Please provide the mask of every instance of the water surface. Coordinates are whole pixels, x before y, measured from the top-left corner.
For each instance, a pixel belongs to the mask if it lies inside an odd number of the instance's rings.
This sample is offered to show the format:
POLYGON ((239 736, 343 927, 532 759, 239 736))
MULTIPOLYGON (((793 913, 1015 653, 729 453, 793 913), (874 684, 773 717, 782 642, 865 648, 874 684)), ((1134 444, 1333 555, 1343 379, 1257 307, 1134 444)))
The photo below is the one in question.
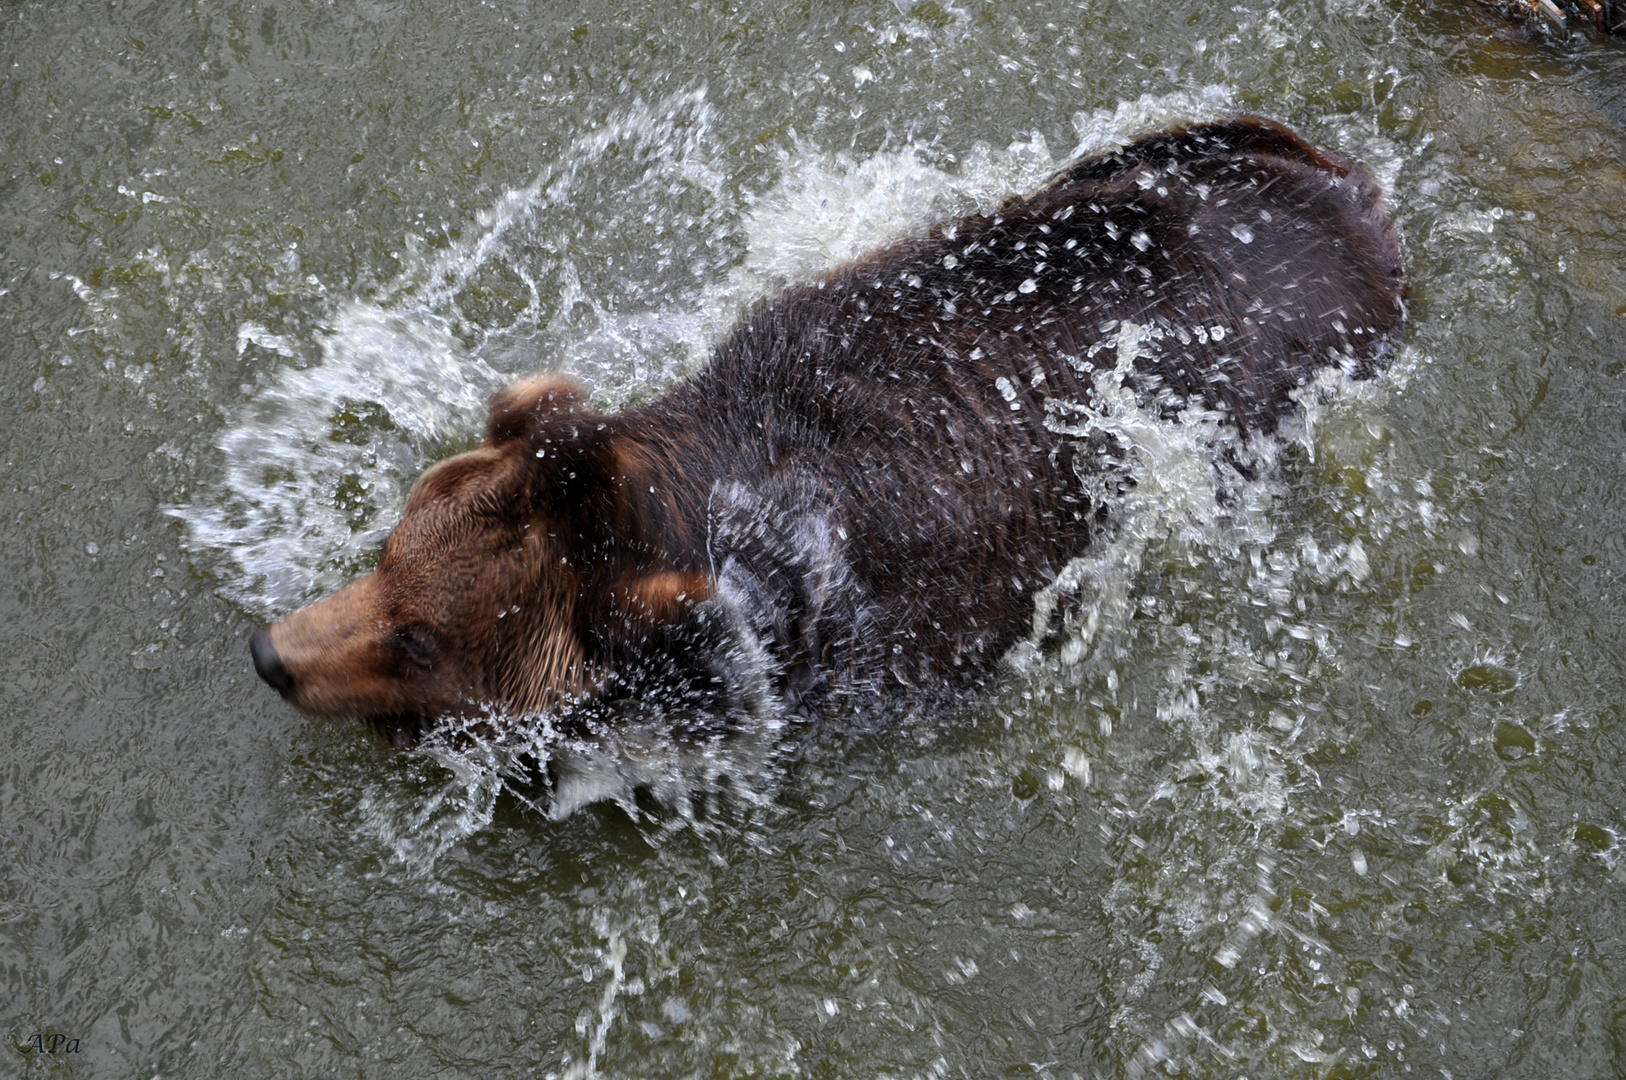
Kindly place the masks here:
POLYGON ((12 3, 0 6, 0 462, 0 745, 0 1018, 23 1076, 262 1076, 1615 1076, 1626 1070, 1626 875, 1621 853, 1626 550, 1626 49, 1520 43, 1448 4, 1100 4, 636 5, 415 0, 12 3), (485 396, 514 373, 569 369, 609 408, 650 398, 694 367, 747 303, 911 229, 1030 188, 1070 156, 1168 124, 1239 112, 1263 113, 1364 161, 1388 189, 1411 275, 1410 320, 1393 371, 1373 384, 1331 389, 1272 452, 1277 465, 1223 500, 1189 443, 1144 470, 1125 539, 1089 566, 1094 629, 953 715, 801 728, 692 760, 637 732, 611 748, 556 748, 595 803, 563 816, 526 760, 492 746, 398 754, 356 728, 303 720, 252 677, 245 642, 255 627, 367 567, 418 471, 479 438, 485 396), (29 1052, 35 1032, 80 1039, 76 1055, 29 1052))

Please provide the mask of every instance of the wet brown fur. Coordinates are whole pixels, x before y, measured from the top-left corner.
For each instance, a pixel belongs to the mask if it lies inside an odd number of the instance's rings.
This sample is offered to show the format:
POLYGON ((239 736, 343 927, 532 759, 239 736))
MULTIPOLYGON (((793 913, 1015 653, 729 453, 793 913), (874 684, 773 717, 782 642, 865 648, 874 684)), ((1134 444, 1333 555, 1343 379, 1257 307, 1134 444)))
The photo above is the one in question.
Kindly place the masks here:
POLYGON ((1113 154, 1073 163, 1039 192, 988 215, 947 222, 758 305, 716 349, 709 365, 657 402, 613 416, 590 411, 569 379, 548 375, 513 385, 494 399, 486 443, 425 472, 372 574, 272 627, 266 641, 286 674, 285 697, 308 713, 370 716, 392 732, 414 734, 435 718, 485 702, 523 713, 600 692, 653 655, 697 651, 686 625, 753 589, 772 599, 744 617, 779 663, 781 689, 976 685, 1032 622, 1032 595, 1100 532, 1106 507, 1081 480, 1116 466, 1105 448, 1046 427, 1047 399, 1090 402, 1093 372, 1113 367, 1112 336, 1122 321, 1222 328, 1226 336, 1173 340, 1138 361, 1131 380, 1142 399, 1170 415, 1191 404, 1221 411, 1241 430, 1269 432, 1292 405, 1290 392, 1331 362, 1368 375, 1402 317, 1400 256, 1374 185, 1360 167, 1269 122, 1244 119, 1147 137, 1113 154), (827 567, 805 538, 817 534, 837 554, 827 567))

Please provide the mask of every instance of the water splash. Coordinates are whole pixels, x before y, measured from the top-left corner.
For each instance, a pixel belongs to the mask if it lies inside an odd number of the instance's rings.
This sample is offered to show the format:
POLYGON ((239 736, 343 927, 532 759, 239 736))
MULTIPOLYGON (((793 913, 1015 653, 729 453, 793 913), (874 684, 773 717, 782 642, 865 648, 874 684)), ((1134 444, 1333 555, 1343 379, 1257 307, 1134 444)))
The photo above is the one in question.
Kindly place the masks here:
POLYGON ((703 355, 705 321, 656 311, 617 318, 612 296, 583 281, 578 265, 598 259, 579 227, 582 203, 604 198, 601 171, 613 171, 617 198, 636 197, 640 188, 659 183, 711 190, 719 183, 705 156, 712 115, 702 92, 690 92, 652 107, 637 105, 581 137, 530 184, 502 195, 466 239, 428 255, 421 243, 407 243, 402 274, 371 301, 346 301, 331 315, 330 330, 313 343, 292 340, 249 322, 238 328, 237 353, 267 354, 270 375, 217 440, 223 476, 191 504, 167 508, 187 525, 187 544, 202 562, 217 564, 224 595, 269 618, 335 589, 364 566, 393 524, 412 482, 427 463, 477 438, 491 394, 516 372, 538 366, 565 367, 612 392, 627 381, 668 380, 672 372, 617 362, 639 348, 661 357, 676 341, 684 358, 703 355), (554 313, 580 304, 593 311, 587 334, 561 334, 552 355, 539 359, 527 345, 554 313), (524 299, 471 317, 475 299, 505 290, 524 299))
MULTIPOLYGON (((1094 498, 1109 504, 1115 531, 1036 594, 1032 636, 1006 658, 1029 678, 1053 685, 1104 685, 1113 711, 1096 710, 1098 730, 1089 751, 1075 742, 1060 748, 1060 772, 1091 788, 1095 764, 1136 778, 1103 795, 1125 866, 1102 900, 1116 927, 1114 953, 1132 958, 1109 1024, 1121 1038, 1128 1076, 1224 1067, 1273 1069, 1288 1061, 1335 1065, 1341 1053, 1311 1019, 1293 1016, 1284 982, 1305 970, 1317 985, 1340 974, 1314 924, 1282 908, 1275 880, 1284 830, 1312 773, 1304 758, 1316 742, 1302 737, 1319 702, 1302 692, 1336 666, 1337 644, 1300 602, 1309 593, 1357 588, 1372 572, 1361 537, 1326 543, 1307 533, 1285 533, 1272 509, 1287 493, 1279 459, 1292 447, 1314 463, 1329 421, 1361 416, 1380 392, 1331 367, 1299 393, 1304 410, 1276 436, 1242 438, 1219 414, 1188 408, 1172 423, 1138 400, 1127 380, 1138 357, 1172 331, 1168 327, 1123 323, 1100 343, 1114 367, 1096 372, 1091 403, 1046 401, 1046 426, 1060 434, 1111 443, 1130 483, 1104 476, 1094 498), (1127 636, 1167 654, 1134 694, 1152 693, 1156 736, 1141 732, 1119 747, 1110 743, 1113 713, 1134 713, 1115 666, 1127 636), (1192 603, 1149 593, 1144 578, 1167 573, 1214 590, 1194 603, 1214 608, 1201 620, 1180 613, 1192 603), (1233 999, 1284 1003, 1264 1039, 1237 1030, 1228 1011, 1233 999), (1194 991, 1169 993, 1170 972, 1190 973, 1193 954, 1216 971, 1194 991), (1141 615, 1156 618, 1151 630, 1131 630, 1141 615), (1147 934, 1146 912, 1160 912, 1147 934)), ((1369 872, 1358 850, 1350 862, 1358 878, 1369 872)))
MULTIPOLYGON (((1171 654, 1154 681, 1158 754, 1108 745, 1110 718, 1097 713, 1099 738, 1085 751, 1069 733, 1061 766, 1087 788, 1133 758, 1142 784, 1116 793, 1138 804, 1114 823, 1114 842, 1136 850, 1137 831, 1181 822, 1153 848, 1158 865, 1202 874, 1123 871, 1101 898, 1117 933, 1113 952, 1138 959, 1118 990, 1110 1027, 1132 1075, 1210 1067, 1216 1059, 1269 1073, 1294 1062, 1334 1067, 1340 1055, 1311 1017, 1292 1017, 1285 979, 1304 954, 1322 979, 1344 978, 1311 917, 1276 908, 1283 821, 1302 801, 1316 700, 1275 684, 1313 682, 1335 656, 1325 630, 1292 605, 1309 588, 1354 588, 1371 572, 1359 537, 1334 543, 1280 531, 1278 455, 1296 445, 1312 463, 1331 448, 1319 430, 1330 414, 1365 407, 1378 392, 1333 373, 1303 392, 1305 413, 1275 439, 1241 440, 1217 415, 1190 408, 1173 424, 1143 407, 1124 380, 1138 354, 1170 328, 1124 324, 1104 344, 1119 363, 1097 375, 1091 407, 1048 402, 1051 429, 1118 445, 1132 483, 1112 490, 1115 533, 1035 596, 1034 639, 1010 657, 1034 679, 1068 686, 1103 679, 1118 702, 1117 654, 1133 618, 1147 611, 1146 574, 1189 574, 1191 566, 1226 567, 1217 624, 1167 631, 1171 654), (1228 1009, 1241 1000, 1285 1005, 1267 1037, 1236 1031, 1228 1009), (1180 950, 1197 950, 1213 968, 1197 988, 1169 991, 1180 950), (1256 692, 1270 710, 1214 709, 1213 700, 1256 692), (1288 653, 1299 642, 1315 648, 1311 661, 1288 653), (1143 936, 1149 909, 1162 939, 1143 936)), ((605 408, 650 396, 704 361, 709 346, 752 300, 947 216, 981 210, 1041 182, 1059 163, 1036 135, 997 151, 978 147, 951 173, 916 146, 859 160, 802 146, 781 155, 781 178, 766 190, 714 208, 707 221, 736 244, 737 260, 704 281, 679 287, 635 280, 611 295, 588 272, 556 199, 572 188, 538 184, 505 198, 483 226, 504 233, 496 241, 472 240, 444 266, 427 265, 370 309, 370 320, 406 322, 385 334, 431 356, 378 395, 433 396, 452 379, 494 386, 526 351, 584 378, 605 408), (526 315, 473 336, 457 319, 458 296, 495 261, 515 259, 528 252, 526 315)), ((440 731, 422 746, 427 797, 374 783, 365 797, 361 828, 412 871, 428 873, 444 853, 489 825, 504 793, 556 821, 595 801, 618 804, 657 845, 674 831, 729 828, 701 810, 709 800, 732 799, 758 811, 773 804, 784 733, 775 721, 713 741, 679 741, 663 724, 618 723, 567 736, 546 719, 493 718, 440 731)), ((473 391, 443 413, 402 411, 398 473, 358 549, 382 533, 410 479, 430 455, 479 429, 484 391, 473 391)), ((1078 118, 1079 152, 1100 151, 1146 129, 1223 113, 1231 99, 1218 91, 1129 103, 1078 118)), ((582 1025, 582 1058, 564 1063, 572 1075, 596 1075, 629 991, 626 935, 605 931, 604 993, 582 1025)), ((1440 843, 1441 858, 1488 858, 1467 815, 1440 843)), ((322 567, 327 537, 297 535, 287 565, 322 567)), ((279 377, 277 393, 326 365, 354 365, 347 351, 323 347, 322 365, 279 377)), ((298 345, 250 330, 248 346, 298 353, 298 345)), ((670 141, 696 162, 707 157, 703 137, 670 141)), ((319 409, 325 392, 312 375, 303 408, 319 409)), ((306 569, 301 589, 329 587, 306 569)), ((575 170, 591 172, 595 141, 575 170)), ((346 314, 345 328, 370 321, 346 314)))
MULTIPOLYGON (((177 507, 195 552, 227 562, 227 594, 262 614, 272 615, 333 589, 363 566, 393 523, 412 480, 427 462, 478 437, 488 395, 511 374, 539 366, 567 370, 583 380, 606 409, 655 394, 703 362, 711 345, 755 299, 948 216, 983 210, 1039 184, 1061 164, 1037 133, 1004 148, 974 147, 951 171, 933 148, 912 145, 859 160, 797 143, 780 154, 780 178, 761 193, 730 192, 709 144, 714 120, 702 90, 649 106, 636 105, 582 136, 530 183, 501 195, 467 237, 436 253, 410 244, 402 275, 370 301, 344 303, 314 347, 248 323, 240 328, 237 347, 275 360, 269 380, 220 436, 223 482, 189 506, 177 507), (699 239, 651 238, 639 260, 615 259, 649 224, 624 208, 646 189, 658 202, 693 200, 684 223, 699 239), (732 252, 699 278, 670 276, 691 252, 682 243, 732 252), (469 313, 497 284, 509 290, 510 302, 477 318, 469 313), (608 224, 589 231, 581 221, 600 212, 608 224)), ((766 799, 780 730, 772 718, 728 743, 675 741, 659 724, 621 723, 566 737, 544 719, 487 718, 438 733, 421 750, 439 769, 439 788, 426 798, 400 799, 379 788, 366 797, 365 826, 406 864, 427 870, 449 848, 488 825, 503 791, 528 800, 545 774, 536 808, 554 819, 606 798, 637 816, 640 790, 692 825, 691 807, 721 791, 756 803, 766 799)), ((1147 562, 1203 547, 1235 551, 1270 543, 1272 488, 1215 469, 1220 452, 1260 462, 1274 451, 1265 443, 1240 447, 1217 417, 1192 408, 1173 425, 1143 411, 1122 379, 1136 352, 1160 328, 1124 326, 1107 346, 1119 350, 1119 368, 1101 375, 1091 411, 1052 402, 1050 424, 1128 447, 1135 483, 1122 495, 1115 541, 1073 564, 1036 599, 1036 638, 1065 596, 1071 601, 1061 665, 1079 662, 1102 627, 1119 625, 1133 608, 1132 588, 1147 562)), ((1146 129, 1210 118, 1229 109, 1229 91, 1212 88, 1131 102, 1074 118, 1081 154, 1121 144, 1146 129)))
MULTIPOLYGON (((911 146, 859 160, 801 144, 780 153, 781 178, 763 193, 731 192, 710 141, 715 119, 702 88, 651 105, 635 104, 581 136, 530 183, 501 195, 466 236, 436 252, 408 236, 400 275, 371 300, 341 303, 315 342, 296 341, 250 322, 238 328, 237 353, 264 357, 270 374, 217 441, 224 475, 189 504, 168 509, 187 525, 187 544, 202 562, 216 565, 223 595, 268 618, 331 591, 363 567, 395 521, 412 480, 428 462, 479 437, 488 396, 508 377, 535 369, 567 370, 587 384, 599 406, 612 409, 653 395, 704 363, 710 346, 754 300, 944 217, 989 209, 1009 195, 1038 186, 1060 163, 1037 133, 997 151, 980 144, 952 172, 936 166, 926 146, 911 146), (675 203, 674 224, 645 222, 645 201, 675 203), (724 251, 708 270, 702 252, 724 251), (700 277, 676 273, 689 264, 700 277)), ((1075 117, 1080 154, 1118 145, 1147 128, 1218 115, 1230 102, 1228 90, 1215 87, 1133 102, 1075 117)))
POLYGON ((1133 101, 1119 101, 1115 107, 1073 114, 1072 125, 1079 140, 1068 158, 1108 152, 1126 145, 1137 135, 1174 126, 1214 120, 1237 113, 1235 95, 1231 88, 1223 85, 1209 85, 1194 91, 1183 90, 1161 95, 1144 94, 1133 101))
POLYGON ((584 1061, 568 1062, 562 1075, 565 1080, 590 1080, 598 1075, 598 1060, 606 1049, 609 1030, 618 1017, 617 999, 627 986, 624 968, 627 950, 625 941, 619 932, 612 930, 607 932, 607 943, 605 951, 605 988, 597 1008, 597 1015, 589 1019, 592 1029, 584 1061))
MULTIPOLYGON (((502 377, 479 359, 465 355, 444 321, 421 312, 409 317, 371 304, 354 303, 340 310, 333 333, 320 340, 320 360, 308 367, 285 366, 218 440, 226 471, 216 499, 172 509, 186 522, 192 548, 227 554, 235 567, 223 592, 261 613, 281 612, 344 584, 381 543, 425 458, 469 432, 502 377)), ((297 358, 299 346, 247 324, 239 331, 239 351, 252 344, 297 358)))

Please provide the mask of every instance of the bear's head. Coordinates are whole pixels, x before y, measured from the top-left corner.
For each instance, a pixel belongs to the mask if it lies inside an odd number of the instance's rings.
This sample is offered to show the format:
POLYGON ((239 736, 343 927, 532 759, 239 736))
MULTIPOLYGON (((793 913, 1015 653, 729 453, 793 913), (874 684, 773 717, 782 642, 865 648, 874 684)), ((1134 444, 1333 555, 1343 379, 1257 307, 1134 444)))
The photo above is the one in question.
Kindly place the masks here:
POLYGON ((684 547, 678 515, 669 502, 654 508, 642 493, 653 490, 650 455, 634 434, 619 433, 617 420, 585 409, 576 385, 557 376, 535 378, 506 389, 493 400, 487 439, 480 447, 434 465, 417 481, 372 573, 254 635, 250 648, 257 673, 295 707, 314 716, 366 718, 400 744, 415 740, 438 718, 490 707, 521 716, 594 694, 622 653, 683 616, 709 589, 704 574, 676 566, 672 552, 684 547))

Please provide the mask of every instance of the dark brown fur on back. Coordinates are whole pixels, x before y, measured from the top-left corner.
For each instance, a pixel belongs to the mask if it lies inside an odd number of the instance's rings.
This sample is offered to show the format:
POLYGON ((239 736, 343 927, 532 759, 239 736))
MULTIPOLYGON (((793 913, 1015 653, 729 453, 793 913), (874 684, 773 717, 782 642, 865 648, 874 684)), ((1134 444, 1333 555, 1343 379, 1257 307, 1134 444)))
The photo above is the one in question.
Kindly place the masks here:
POLYGON ((1034 196, 1012 200, 991 215, 948 222, 760 304, 717 348, 708 366, 658 402, 611 417, 587 411, 564 379, 539 379, 508 390, 494 403, 490 437, 471 465, 443 462, 422 479, 376 574, 350 588, 370 592, 379 633, 422 635, 434 693, 347 697, 326 686, 347 671, 346 645, 325 632, 345 593, 293 615, 255 649, 277 659, 285 695, 308 710, 428 718, 484 701, 523 711, 594 694, 706 703, 763 693, 812 708, 836 690, 928 689, 977 683, 1031 626, 1034 592, 1089 546, 1107 511, 1087 480, 1118 467, 1112 446, 1064 433, 1056 403, 1090 404, 1097 374, 1114 369, 1125 323, 1151 328, 1127 380, 1143 403, 1171 417, 1188 406, 1215 410, 1242 431, 1269 433, 1292 404, 1290 393, 1328 364, 1369 375, 1402 317, 1400 257, 1375 186, 1362 168, 1265 121, 1238 120, 1147 137, 1115 153, 1074 163, 1034 196), (484 551, 497 533, 508 555, 457 583, 394 589, 392 561, 460 567, 456 536, 484 551))

